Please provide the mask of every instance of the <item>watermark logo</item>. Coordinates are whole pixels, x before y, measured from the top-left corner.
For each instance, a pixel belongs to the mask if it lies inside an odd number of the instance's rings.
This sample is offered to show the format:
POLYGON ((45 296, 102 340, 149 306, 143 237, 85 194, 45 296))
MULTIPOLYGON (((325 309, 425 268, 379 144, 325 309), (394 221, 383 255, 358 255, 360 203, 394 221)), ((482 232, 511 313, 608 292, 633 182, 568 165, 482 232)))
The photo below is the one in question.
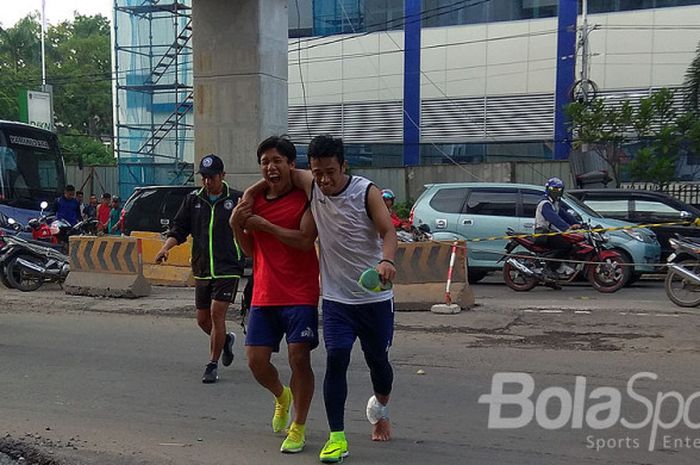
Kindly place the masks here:
MULTIPOLYGON (((490 393, 481 395, 478 402, 489 406, 488 429, 516 429, 525 427, 533 421, 540 427, 547 430, 556 430, 564 428, 581 429, 585 426, 593 430, 605 430, 618 425, 630 430, 649 430, 648 451, 655 449, 659 433, 681 426, 694 430, 700 429, 700 415, 696 410, 696 423, 691 418, 692 405, 700 396, 700 392, 696 392, 687 397, 676 391, 659 392, 653 397, 645 397, 634 388, 639 379, 657 381, 658 375, 651 372, 639 372, 630 377, 624 392, 614 387, 598 387, 588 392, 587 379, 583 376, 576 376, 573 393, 565 388, 553 386, 545 388, 534 398, 535 382, 532 376, 526 373, 507 372, 494 374, 490 393), (633 422, 623 415, 622 408, 625 395, 632 401, 641 405, 645 414, 641 421, 633 422), (515 406, 519 411, 518 415, 504 416, 504 406, 515 406), (671 421, 662 419, 661 410, 673 413, 671 421), (559 405, 560 409, 552 409, 553 405, 559 405)), ((596 446, 595 440, 589 436, 586 442, 596 446)), ((670 438, 665 436, 661 439, 665 447, 670 438)), ((695 407, 700 410, 700 401, 695 407)))

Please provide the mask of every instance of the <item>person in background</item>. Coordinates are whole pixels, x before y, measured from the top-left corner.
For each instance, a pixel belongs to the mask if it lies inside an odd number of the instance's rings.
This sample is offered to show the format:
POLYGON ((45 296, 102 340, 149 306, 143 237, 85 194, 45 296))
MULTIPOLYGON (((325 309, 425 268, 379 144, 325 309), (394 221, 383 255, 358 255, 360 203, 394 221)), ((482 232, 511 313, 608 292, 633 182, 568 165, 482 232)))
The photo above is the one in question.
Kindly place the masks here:
POLYGON ((76 198, 75 186, 71 185, 66 185, 63 196, 56 199, 54 203, 53 209, 56 215, 56 219, 60 220, 64 220, 73 225, 77 224, 82 219, 80 209, 81 203, 76 198))
POLYGON ((80 207, 80 215, 79 220, 83 220, 85 218, 84 213, 85 204, 83 203, 84 199, 84 192, 82 191, 77 191, 76 194, 76 199, 79 203, 80 207))
POLYGON ((392 223, 395 229, 400 229, 409 230, 410 226, 407 221, 401 219, 393 208, 395 203, 395 195, 392 190, 388 189, 381 190, 382 198, 390 213, 392 223))
POLYGON ((97 209, 98 205, 97 198, 94 194, 89 197, 89 203, 85 205, 83 212, 83 219, 95 219, 97 216, 97 209))
POLYGON ((220 357, 224 366, 230 366, 234 358, 233 347, 236 338, 234 332, 226 332, 226 313, 238 290, 238 284, 245 267, 245 259, 231 229, 229 219, 241 193, 230 188, 224 180, 226 174, 222 159, 212 153, 201 158, 198 172, 201 176, 202 188, 187 195, 173 221, 167 239, 155 258, 156 264, 167 260, 170 249, 186 241, 188 236, 192 236, 191 261, 192 272, 195 278, 195 305, 198 325, 209 337, 209 358, 202 380, 205 384, 215 383, 218 378, 218 364, 220 357))
POLYGON ((99 229, 108 235, 107 225, 109 221, 111 210, 111 194, 105 192, 102 196, 100 205, 96 208, 98 223, 99 221, 99 229))
POLYGON ((107 233, 113 235, 121 235, 122 230, 121 211, 120 201, 119 197, 116 196, 111 199, 111 207, 107 229, 107 233))

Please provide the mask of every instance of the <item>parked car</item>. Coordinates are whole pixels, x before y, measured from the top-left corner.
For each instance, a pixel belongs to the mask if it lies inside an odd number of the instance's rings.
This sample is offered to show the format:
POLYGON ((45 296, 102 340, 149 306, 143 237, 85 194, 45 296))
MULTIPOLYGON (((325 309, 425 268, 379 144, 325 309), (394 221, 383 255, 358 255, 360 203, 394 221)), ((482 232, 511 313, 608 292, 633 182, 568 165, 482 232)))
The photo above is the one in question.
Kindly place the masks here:
MULTIPOLYGON (((608 218, 614 218, 638 224, 680 222, 685 221, 691 222, 700 217, 700 210, 675 198, 663 193, 643 190, 617 189, 568 190, 571 195, 576 197, 598 213, 608 218)), ((677 233, 687 237, 700 238, 700 229, 692 225, 676 225, 651 228, 656 235, 661 247, 661 259, 665 261, 673 251, 668 239, 674 238, 677 233)))
MULTIPOLYGON (((535 185, 495 183, 450 183, 427 185, 412 209, 411 218, 415 226, 427 223, 436 240, 471 239, 504 236, 508 228, 527 233, 534 232, 534 220, 536 207, 544 195, 544 187, 535 185)), ((660 259, 660 246, 653 232, 645 229, 609 232, 610 246, 621 253, 626 263, 635 263, 631 280, 636 280, 642 273, 652 273, 660 259)), ((468 244, 469 282, 475 282, 485 277, 488 272, 501 269, 503 264, 500 260, 507 240, 495 240, 468 244)), ((584 222, 605 227, 616 227, 629 225, 630 223, 601 216, 571 195, 566 194, 562 200, 563 206, 581 217, 584 222)))
POLYGON ((186 196, 197 188, 193 186, 146 186, 144 187, 137 187, 125 203, 122 210, 124 230, 124 234, 129 235, 134 231, 162 232, 167 230, 186 196))

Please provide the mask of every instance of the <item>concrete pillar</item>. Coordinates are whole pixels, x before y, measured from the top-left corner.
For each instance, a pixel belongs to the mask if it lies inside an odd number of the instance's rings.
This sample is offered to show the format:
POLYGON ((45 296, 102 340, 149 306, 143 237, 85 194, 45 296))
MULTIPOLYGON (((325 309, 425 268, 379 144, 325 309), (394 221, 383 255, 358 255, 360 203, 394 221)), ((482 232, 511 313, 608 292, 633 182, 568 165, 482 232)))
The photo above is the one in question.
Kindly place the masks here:
POLYGON ((229 184, 234 188, 243 189, 260 177, 255 151, 259 142, 270 135, 286 133, 287 127, 288 91, 287 82, 288 50, 288 23, 287 0, 193 0, 194 105, 195 171, 200 158, 209 153, 215 153, 223 159, 229 184))

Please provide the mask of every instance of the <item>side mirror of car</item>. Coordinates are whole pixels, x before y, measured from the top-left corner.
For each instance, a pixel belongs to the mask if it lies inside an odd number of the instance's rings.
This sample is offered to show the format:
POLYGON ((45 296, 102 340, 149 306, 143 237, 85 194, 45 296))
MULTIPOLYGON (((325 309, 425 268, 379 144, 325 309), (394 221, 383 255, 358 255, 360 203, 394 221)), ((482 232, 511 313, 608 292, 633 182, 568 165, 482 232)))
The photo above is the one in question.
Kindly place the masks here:
POLYGON ((693 218, 693 216, 690 212, 686 211, 681 211, 680 214, 680 218, 684 220, 689 220, 693 218))

